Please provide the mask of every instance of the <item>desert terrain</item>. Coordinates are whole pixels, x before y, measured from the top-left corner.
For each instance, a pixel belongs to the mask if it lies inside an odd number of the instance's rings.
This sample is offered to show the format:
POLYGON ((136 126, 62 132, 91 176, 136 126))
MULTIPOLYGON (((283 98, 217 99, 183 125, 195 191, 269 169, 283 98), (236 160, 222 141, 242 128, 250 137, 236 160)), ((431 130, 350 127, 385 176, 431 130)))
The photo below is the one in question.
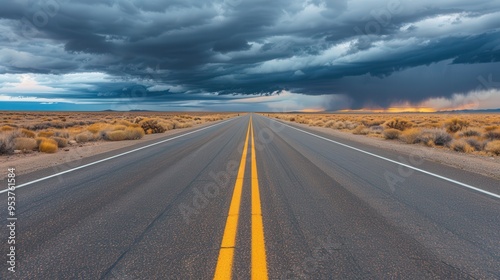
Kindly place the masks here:
POLYGON ((177 113, 145 112, 140 112, 2 112, 0 119, 0 156, 16 154, 23 154, 56 153, 61 150, 68 151, 71 147, 84 145, 90 143, 96 145, 111 141, 135 140, 142 139, 145 135, 163 133, 170 130, 186 128, 205 123, 226 119, 236 115, 228 113, 177 113))
POLYGON ((314 113, 300 114, 269 114, 270 117, 311 126, 329 128, 344 132, 389 140, 409 144, 416 144, 428 147, 447 149, 461 153, 474 154, 486 156, 500 156, 500 114, 463 114, 441 113, 408 113, 404 114, 382 113, 357 114, 349 113, 330 114, 314 113))

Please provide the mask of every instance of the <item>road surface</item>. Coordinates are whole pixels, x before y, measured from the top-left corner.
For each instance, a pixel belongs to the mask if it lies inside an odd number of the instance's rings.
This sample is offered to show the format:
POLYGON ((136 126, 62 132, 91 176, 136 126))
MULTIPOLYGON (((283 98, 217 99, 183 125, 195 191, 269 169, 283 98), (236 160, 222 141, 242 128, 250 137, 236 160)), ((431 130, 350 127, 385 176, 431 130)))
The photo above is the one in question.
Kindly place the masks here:
MULTIPOLYGON (((7 243, 9 232, 3 225, 1 250, 4 258, 0 279, 228 279, 372 279, 500 279, 500 188, 497 180, 425 160, 425 155, 404 155, 360 144, 343 142, 334 138, 255 114, 250 114, 200 129, 185 130, 163 140, 87 158, 74 163, 17 176, 15 249, 16 259, 15 273, 8 271, 7 256, 11 247, 7 243)), ((7 192, 2 192, 0 214, 7 226, 7 192)))

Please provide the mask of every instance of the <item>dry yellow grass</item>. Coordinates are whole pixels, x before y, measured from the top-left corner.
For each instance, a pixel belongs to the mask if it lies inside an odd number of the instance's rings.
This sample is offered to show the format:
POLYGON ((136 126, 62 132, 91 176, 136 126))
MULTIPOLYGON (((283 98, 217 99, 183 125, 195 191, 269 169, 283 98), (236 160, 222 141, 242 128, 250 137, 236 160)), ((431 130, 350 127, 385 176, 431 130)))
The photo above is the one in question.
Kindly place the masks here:
POLYGON ((45 153, 53 153, 57 152, 58 148, 58 145, 56 141, 51 139, 45 139, 43 140, 42 140, 39 146, 39 151, 45 153))
POLYGON ((4 132, 11 131, 15 130, 15 128, 11 126, 7 125, 3 125, 5 126, 0 127, 0 131, 4 132))
POLYGON ((26 129, 22 128, 23 129, 20 129, 21 134, 22 134, 26 137, 31 138, 35 138, 36 136, 36 132, 26 129))
POLYGON ((236 114, 226 113, 222 114, 206 113, 147 112, 146 112, 3 112, 0 116, 0 155, 12 153, 14 149, 14 139, 19 137, 34 138, 38 146, 46 139, 54 139, 59 148, 65 147, 69 141, 73 140, 79 143, 106 140, 112 141, 141 139, 145 134, 161 133, 173 129, 187 128, 202 123, 221 120, 236 116, 236 114))
POLYGON ((460 152, 469 153, 474 151, 475 150, 467 141, 463 139, 458 139, 460 140, 455 140, 451 143, 450 148, 455 151, 460 152))
POLYGON ((500 140, 496 140, 492 141, 487 144, 486 143, 485 150, 488 152, 498 156, 499 154, 500 156, 500 140))
POLYGON ((117 130, 115 131, 111 131, 106 134, 106 138, 111 141, 119 141, 126 140, 126 133, 122 130, 117 130))
POLYGON ((50 137, 54 135, 54 131, 40 131, 37 136, 40 137, 50 137))
POLYGON ((53 140, 57 143, 57 144, 59 148, 63 148, 67 146, 68 144, 68 140, 64 138, 60 137, 53 136, 53 137, 49 138, 53 140))
POLYGON ((460 152, 469 153, 476 153, 482 155, 499 155, 495 152, 496 142, 500 140, 500 114, 468 114, 412 113, 395 114, 383 113, 362 114, 350 113, 325 114, 317 113, 306 113, 302 114, 270 114, 271 117, 313 126, 335 129, 356 134, 361 134, 373 137, 381 137, 391 140, 398 140, 410 144, 420 144, 428 146, 447 148, 460 152))
POLYGON ((14 149, 16 150, 27 151, 31 151, 37 148, 38 147, 36 139, 24 137, 19 137, 14 139, 14 149))

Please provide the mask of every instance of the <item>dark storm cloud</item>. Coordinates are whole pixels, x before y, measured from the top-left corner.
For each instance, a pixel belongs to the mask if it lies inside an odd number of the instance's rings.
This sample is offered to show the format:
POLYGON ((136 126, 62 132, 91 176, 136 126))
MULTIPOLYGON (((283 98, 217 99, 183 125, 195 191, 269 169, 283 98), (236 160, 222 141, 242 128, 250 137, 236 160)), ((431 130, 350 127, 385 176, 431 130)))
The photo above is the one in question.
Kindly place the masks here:
POLYGON ((186 98, 195 100, 221 95, 246 94, 262 95, 285 89, 309 95, 342 94, 349 96, 357 107, 370 103, 385 105, 398 99, 417 101, 434 96, 449 96, 454 93, 473 90, 477 85, 477 75, 499 74, 500 50, 500 5, 492 1, 475 1, 473 5, 468 1, 403 1, 391 0, 369 1, 262 1, 231 0, 221 1, 169 1, 111 0, 105 1, 19 0, 11 2, 0 10, 0 73, 38 73, 58 75, 91 72, 107 73, 111 77, 104 81, 84 81, 91 89, 73 86, 65 98, 91 99, 97 96, 104 99, 119 96, 135 97, 139 88, 142 100, 162 102, 186 98), (423 69, 436 75, 431 77, 424 75, 417 79, 404 78, 404 85, 394 77, 404 77, 414 69, 423 69), (447 73, 443 73, 443 68, 460 73, 461 80, 450 84, 442 80, 457 78, 447 73), (433 82, 441 76, 441 83, 433 82), (398 87, 409 88, 403 92, 398 87), (156 86, 162 89, 153 91, 156 86))

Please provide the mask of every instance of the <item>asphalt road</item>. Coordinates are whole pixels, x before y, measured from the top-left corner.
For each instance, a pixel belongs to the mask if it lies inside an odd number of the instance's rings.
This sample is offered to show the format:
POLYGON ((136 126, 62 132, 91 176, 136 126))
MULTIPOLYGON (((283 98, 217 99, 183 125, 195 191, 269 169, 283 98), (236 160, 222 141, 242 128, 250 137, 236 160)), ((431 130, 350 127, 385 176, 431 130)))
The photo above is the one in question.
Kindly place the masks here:
MULTIPOLYGON (((123 155, 137 146, 16 177, 18 186, 52 175, 55 171, 70 170, 66 173, 39 181, 16 189, 15 273, 8 271, 7 256, 9 252, 7 221, 7 192, 0 193, 2 225, 0 250, 4 257, 0 279, 206 279, 231 277, 237 279, 414 279, 500 279, 500 183, 496 180, 425 160, 425 155, 402 155, 365 145, 343 142, 327 135, 313 135, 256 114, 239 117, 201 130, 186 130, 178 135, 188 134, 132 152, 123 155), (408 164, 420 170, 408 168, 389 160, 408 164), (320 137, 344 143, 347 147, 320 137)), ((1 190, 8 184, 3 180, 1 190)))

